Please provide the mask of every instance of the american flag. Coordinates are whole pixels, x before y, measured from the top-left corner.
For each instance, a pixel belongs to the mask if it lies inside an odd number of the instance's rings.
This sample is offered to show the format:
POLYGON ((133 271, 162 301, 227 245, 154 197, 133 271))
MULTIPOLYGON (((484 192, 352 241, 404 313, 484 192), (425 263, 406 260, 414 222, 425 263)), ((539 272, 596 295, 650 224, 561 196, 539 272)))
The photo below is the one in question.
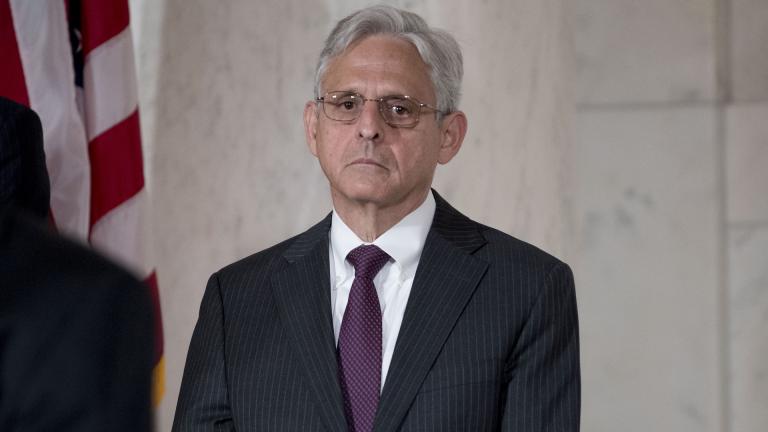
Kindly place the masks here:
POLYGON ((157 283, 154 268, 149 257, 148 199, 144 179, 138 108, 138 96, 127 0, 0 0, 0 95, 30 107, 37 112, 42 121, 46 159, 51 185, 51 214, 57 229, 88 242, 96 249, 111 257, 144 279, 152 294, 155 318, 155 356, 154 403, 158 404, 163 392, 163 339, 157 283))

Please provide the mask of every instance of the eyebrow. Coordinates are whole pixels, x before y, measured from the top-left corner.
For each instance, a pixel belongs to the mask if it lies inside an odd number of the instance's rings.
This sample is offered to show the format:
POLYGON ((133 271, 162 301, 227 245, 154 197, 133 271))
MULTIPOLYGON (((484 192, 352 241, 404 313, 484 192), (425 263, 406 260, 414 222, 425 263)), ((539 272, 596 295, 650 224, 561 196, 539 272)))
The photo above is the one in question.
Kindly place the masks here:
POLYGON ((352 88, 354 89, 343 89, 330 91, 326 92, 326 94, 328 93, 337 92, 346 93, 350 93, 361 94, 359 91, 359 90, 352 88))
POLYGON ((393 97, 403 97, 414 98, 418 99, 418 97, 409 94, 404 92, 396 92, 390 93, 374 98, 370 98, 366 95, 364 95, 359 91, 355 89, 345 89, 343 90, 335 90, 326 92, 325 94, 338 92, 339 93, 344 93, 357 94, 363 96, 364 98, 375 99, 379 99, 393 97))

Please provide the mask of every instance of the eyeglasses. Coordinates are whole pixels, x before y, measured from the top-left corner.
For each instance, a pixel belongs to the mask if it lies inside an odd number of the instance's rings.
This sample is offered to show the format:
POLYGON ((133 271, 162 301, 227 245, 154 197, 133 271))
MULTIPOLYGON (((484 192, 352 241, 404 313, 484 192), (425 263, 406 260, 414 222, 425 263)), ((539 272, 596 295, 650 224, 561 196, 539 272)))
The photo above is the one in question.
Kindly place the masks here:
POLYGON ((419 116, 422 109, 428 109, 443 114, 437 108, 420 102, 415 98, 404 95, 392 95, 379 98, 366 98, 358 93, 342 91, 328 92, 324 97, 316 98, 316 102, 323 104, 323 111, 327 117, 333 120, 343 122, 353 122, 359 117, 363 110, 366 101, 377 102, 379 111, 385 122, 394 127, 415 127, 419 121, 419 116))

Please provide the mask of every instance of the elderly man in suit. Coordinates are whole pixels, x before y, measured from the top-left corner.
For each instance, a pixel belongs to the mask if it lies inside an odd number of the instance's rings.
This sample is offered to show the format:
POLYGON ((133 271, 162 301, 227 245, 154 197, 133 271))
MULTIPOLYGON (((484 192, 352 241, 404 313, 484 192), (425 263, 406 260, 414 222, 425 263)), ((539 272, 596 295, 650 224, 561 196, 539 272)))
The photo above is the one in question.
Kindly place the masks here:
POLYGON ((329 182, 334 211, 310 230, 222 269, 209 279, 189 351, 174 423, 174 431, 472 431, 575 431, 579 429, 580 385, 576 303, 572 275, 567 265, 537 248, 464 217, 430 188, 437 164, 446 164, 459 152, 467 127, 466 115, 457 109, 462 71, 462 55, 451 35, 431 28, 416 14, 382 6, 360 10, 339 22, 326 41, 316 71, 315 98, 305 106, 304 121, 309 150, 316 156, 329 182))

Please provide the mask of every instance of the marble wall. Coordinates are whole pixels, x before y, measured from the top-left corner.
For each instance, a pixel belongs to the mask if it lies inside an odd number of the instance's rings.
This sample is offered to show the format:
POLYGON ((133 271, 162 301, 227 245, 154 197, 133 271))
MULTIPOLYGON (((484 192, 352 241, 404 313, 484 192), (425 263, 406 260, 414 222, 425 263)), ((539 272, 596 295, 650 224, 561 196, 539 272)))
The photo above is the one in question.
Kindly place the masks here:
POLYGON ((584 390, 583 427, 585 431, 719 431, 721 397, 718 347, 718 297, 719 291, 718 202, 712 198, 718 180, 714 171, 717 149, 711 108, 688 108, 580 111, 575 124, 578 138, 575 162, 577 173, 574 197, 579 239, 575 267, 582 331, 582 373, 584 390))
MULTIPOLYGON (((357 0, 333 1, 276 0, 215 2, 170 0, 164 2, 131 0, 139 73, 141 110, 149 189, 153 201, 157 264, 166 340, 167 390, 158 414, 159 431, 170 430, 187 348, 207 277, 222 266, 301 231, 330 211, 327 185, 315 161, 305 147, 301 118, 304 103, 312 97, 312 73, 323 39, 336 20, 371 2, 357 0)), ((437 172, 436 189, 466 214, 528 240, 561 256, 569 254, 571 231, 569 193, 572 100, 568 88, 570 54, 562 0, 492 0, 471 3, 458 0, 413 0, 388 2, 421 14, 432 24, 452 31, 464 48, 466 70, 462 106, 469 119, 469 132, 460 156, 437 172)))
POLYGON ((568 10, 574 30, 576 102, 574 165, 577 274, 583 339, 584 431, 644 431, 651 430, 745 432, 768 430, 768 332, 768 209, 768 60, 764 48, 768 42, 768 3, 760 0, 689 0, 685 1, 575 0, 568 10))

